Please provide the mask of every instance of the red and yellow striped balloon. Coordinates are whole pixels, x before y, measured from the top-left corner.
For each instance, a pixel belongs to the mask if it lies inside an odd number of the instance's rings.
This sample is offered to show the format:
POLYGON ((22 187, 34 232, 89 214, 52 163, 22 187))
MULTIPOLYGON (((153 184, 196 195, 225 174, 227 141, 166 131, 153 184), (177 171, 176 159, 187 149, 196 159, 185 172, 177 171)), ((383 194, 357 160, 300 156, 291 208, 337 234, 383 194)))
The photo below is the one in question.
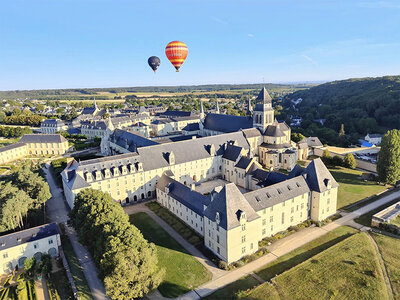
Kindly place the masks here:
POLYGON ((167 57, 176 69, 177 72, 179 72, 179 69, 185 60, 188 54, 188 49, 185 43, 178 41, 172 41, 167 45, 165 50, 166 54, 167 57))

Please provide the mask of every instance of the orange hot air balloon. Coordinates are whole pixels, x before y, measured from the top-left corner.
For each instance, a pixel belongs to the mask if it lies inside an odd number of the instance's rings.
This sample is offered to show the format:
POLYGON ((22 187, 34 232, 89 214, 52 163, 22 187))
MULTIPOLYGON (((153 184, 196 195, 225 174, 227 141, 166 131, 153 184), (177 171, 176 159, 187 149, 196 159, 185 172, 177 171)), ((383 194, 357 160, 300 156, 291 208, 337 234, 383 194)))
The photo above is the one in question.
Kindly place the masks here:
POLYGON ((185 43, 178 41, 172 41, 167 45, 165 50, 166 54, 167 57, 172 64, 176 69, 176 72, 179 72, 179 69, 185 60, 188 54, 188 49, 185 43))

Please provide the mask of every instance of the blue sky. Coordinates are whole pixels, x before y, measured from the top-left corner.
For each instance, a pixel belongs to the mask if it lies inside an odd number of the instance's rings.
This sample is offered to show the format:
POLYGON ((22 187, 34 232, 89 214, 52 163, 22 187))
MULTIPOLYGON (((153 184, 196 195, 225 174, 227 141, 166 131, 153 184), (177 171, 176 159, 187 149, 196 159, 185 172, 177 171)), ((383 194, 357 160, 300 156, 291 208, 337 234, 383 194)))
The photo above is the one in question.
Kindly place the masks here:
POLYGON ((196 84, 322 81, 358 77, 400 74, 400 1, 342 0, 285 0, 265 1, 245 0, 241 1, 201 0, 124 1, 120 0, 60 0, 36 1, 1 0, 0 5, 0 90, 54 88, 135 86, 152 85, 183 85, 196 84), (172 40, 181 40, 189 46, 189 56, 177 74, 164 53, 165 45, 172 40), (161 65, 155 77, 147 64, 147 58, 155 54, 161 58, 161 65))

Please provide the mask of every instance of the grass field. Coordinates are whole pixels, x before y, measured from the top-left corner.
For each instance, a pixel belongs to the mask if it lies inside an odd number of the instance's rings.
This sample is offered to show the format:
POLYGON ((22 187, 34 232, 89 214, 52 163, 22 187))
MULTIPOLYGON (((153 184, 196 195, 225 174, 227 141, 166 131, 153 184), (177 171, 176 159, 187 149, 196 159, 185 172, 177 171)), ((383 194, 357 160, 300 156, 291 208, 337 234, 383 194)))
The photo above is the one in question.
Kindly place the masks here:
POLYGON ((160 205, 156 202, 149 202, 145 204, 148 207, 167 223, 177 232, 190 243, 194 245, 199 244, 203 242, 203 238, 182 221, 166 209, 160 205))
POLYGON ((78 291, 79 297, 84 300, 93 299, 92 295, 81 267, 73 249, 72 245, 68 237, 63 235, 61 238, 62 240, 62 247, 68 262, 76 287, 78 291))
POLYGON ((163 281, 158 289, 164 297, 173 298, 185 293, 206 282, 211 280, 212 274, 199 262, 192 256, 179 244, 159 225, 145 213, 137 213, 130 216, 130 220, 142 233, 145 238, 156 245, 157 250, 158 262, 161 269, 165 269, 166 273, 163 281))
POLYGON ((251 299, 349 299, 355 300, 362 299, 388 299, 386 287, 380 267, 377 260, 377 254, 371 243, 366 233, 357 233, 306 261, 284 273, 278 276, 273 280, 273 284, 267 283, 261 285, 254 289, 246 298, 251 299))
POLYGON ((363 199, 369 197, 386 190, 386 187, 379 185, 374 182, 368 181, 366 182, 358 178, 363 173, 360 171, 339 167, 337 168, 329 168, 329 170, 332 174, 337 182, 339 183, 337 209, 344 208, 345 210, 347 206, 363 199))
POLYGON ((400 299, 400 243, 400 239, 398 239, 379 234, 373 233, 371 234, 377 243, 386 267, 389 276, 391 281, 392 286, 395 299, 400 299))
MULTIPOLYGON (((323 251, 354 234, 358 232, 358 231, 350 227, 342 226, 307 244, 298 248, 295 250, 281 257, 267 265, 262 267, 255 272, 256 274, 266 281, 270 280, 274 277, 305 261, 315 255, 323 251)), ((204 299, 233 299, 238 291, 243 291, 254 287, 260 283, 251 276, 246 276, 237 281, 232 283, 208 296, 204 299)))

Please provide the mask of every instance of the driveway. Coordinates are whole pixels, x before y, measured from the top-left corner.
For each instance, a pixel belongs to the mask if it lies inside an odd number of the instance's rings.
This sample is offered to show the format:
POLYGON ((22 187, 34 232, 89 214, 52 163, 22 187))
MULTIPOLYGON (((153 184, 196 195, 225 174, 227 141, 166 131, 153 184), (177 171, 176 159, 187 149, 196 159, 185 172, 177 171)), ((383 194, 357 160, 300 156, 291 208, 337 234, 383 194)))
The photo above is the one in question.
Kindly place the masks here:
POLYGON ((46 164, 43 169, 46 175, 46 178, 49 185, 52 196, 52 198, 46 202, 48 217, 51 222, 64 223, 65 225, 66 233, 69 238, 87 281, 93 297, 96 300, 101 300, 108 299, 105 293, 104 286, 98 277, 98 273, 96 267, 90 254, 86 248, 78 242, 77 234, 74 229, 66 225, 66 223, 69 219, 68 214, 70 210, 67 204, 61 189, 57 186, 49 168, 50 164, 46 164))

